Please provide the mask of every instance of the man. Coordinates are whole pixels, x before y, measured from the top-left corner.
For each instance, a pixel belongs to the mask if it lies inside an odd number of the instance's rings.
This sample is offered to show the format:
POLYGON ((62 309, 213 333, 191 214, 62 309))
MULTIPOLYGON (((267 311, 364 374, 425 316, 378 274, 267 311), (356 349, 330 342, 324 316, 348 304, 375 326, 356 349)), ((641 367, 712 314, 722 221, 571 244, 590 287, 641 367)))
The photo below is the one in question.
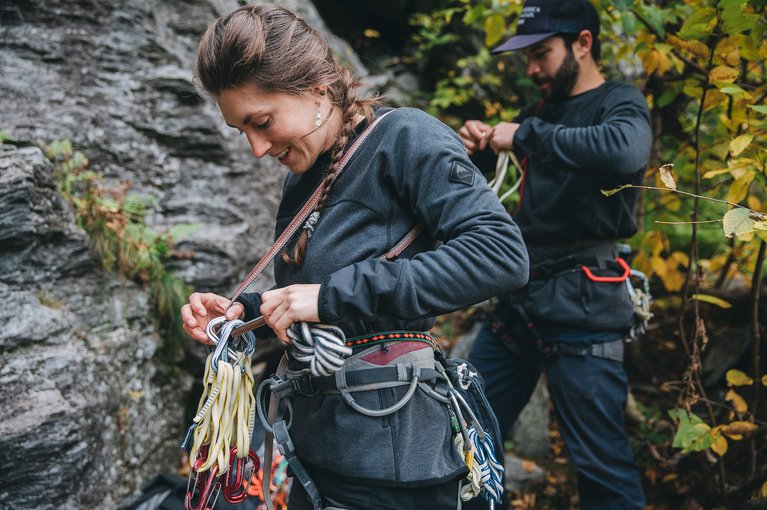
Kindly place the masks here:
POLYGON ((516 35, 492 51, 523 51, 527 61, 527 74, 538 86, 543 99, 526 107, 514 121, 490 126, 478 120, 467 121, 459 133, 469 154, 489 147, 495 152, 513 149, 525 170, 518 209, 514 215, 528 247, 531 264, 530 282, 523 292, 501 297, 493 315, 479 334, 468 358, 486 379, 487 395, 504 433, 509 430, 532 393, 542 369, 546 371, 547 379, 562 437, 577 471, 580 505, 582 509, 642 509, 645 503, 642 488, 624 426, 624 411, 627 395, 627 378, 622 365, 624 337, 632 323, 632 308, 626 285, 627 268, 616 252, 614 243, 637 232, 635 213, 638 194, 632 188, 606 198, 600 191, 628 183, 640 183, 650 154, 651 130, 646 100, 636 88, 605 79, 599 69, 599 19, 594 7, 586 0, 531 0, 525 3, 519 19, 516 35))

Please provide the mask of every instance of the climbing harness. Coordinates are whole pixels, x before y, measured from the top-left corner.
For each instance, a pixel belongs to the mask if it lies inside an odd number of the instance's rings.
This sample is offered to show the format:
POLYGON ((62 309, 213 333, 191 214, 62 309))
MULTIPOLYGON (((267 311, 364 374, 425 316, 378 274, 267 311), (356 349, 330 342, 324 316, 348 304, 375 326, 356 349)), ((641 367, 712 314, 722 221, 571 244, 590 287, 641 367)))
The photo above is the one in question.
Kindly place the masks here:
MULTIPOLYGON (((295 447, 289 433, 292 423, 292 399, 297 396, 308 396, 340 394, 350 408, 363 415, 380 418, 394 414, 410 402, 417 391, 421 391, 447 406, 452 430, 456 434, 455 445, 465 460, 469 473, 461 493, 463 501, 482 494, 492 508, 499 502, 503 488, 503 466, 497 461, 496 451, 500 452, 498 425, 484 397, 479 376, 466 362, 447 360, 439 353, 435 353, 433 340, 428 342, 422 339, 426 334, 415 332, 398 332, 373 335, 368 339, 386 338, 388 342, 367 348, 346 359, 341 367, 331 375, 320 376, 307 369, 296 371, 287 370, 285 362, 275 375, 260 384, 256 396, 257 414, 267 432, 273 434, 280 452, 286 459, 294 474, 294 482, 300 482, 316 510, 322 509, 322 499, 308 472, 296 455, 295 447), (357 392, 407 385, 407 391, 396 403, 381 409, 372 409, 358 403, 353 396, 357 392), (404 354, 396 358, 397 363, 380 366, 372 366, 364 360, 384 347, 392 348, 393 342, 404 345, 421 342, 430 344, 428 349, 415 346, 403 347, 404 354), (493 428, 493 435, 486 429, 487 425, 493 428), (478 398, 484 399, 484 406, 478 402, 478 398)), ((267 478, 265 457, 265 469, 262 481, 262 492, 266 498, 270 486, 267 478)), ((357 338, 353 342, 365 339, 357 338)))

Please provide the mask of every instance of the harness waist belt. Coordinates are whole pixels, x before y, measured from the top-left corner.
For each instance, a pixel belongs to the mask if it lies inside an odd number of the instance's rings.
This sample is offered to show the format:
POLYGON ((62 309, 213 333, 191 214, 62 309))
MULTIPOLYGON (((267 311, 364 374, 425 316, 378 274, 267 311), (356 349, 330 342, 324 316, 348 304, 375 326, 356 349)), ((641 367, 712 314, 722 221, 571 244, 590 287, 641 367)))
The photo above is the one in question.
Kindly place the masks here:
POLYGON ((547 354, 563 354, 579 356, 590 356, 608 359, 615 361, 622 362, 624 355, 624 347, 623 338, 615 341, 585 345, 570 345, 566 343, 562 343, 546 344, 543 351, 547 354))
POLYGON ((601 269, 615 269, 620 270, 621 266, 615 262, 616 254, 616 250, 615 245, 611 242, 603 242, 564 256, 544 260, 531 266, 530 271, 530 279, 548 278, 561 272, 583 266, 597 267, 601 269))
MULTIPOLYGON (((407 384, 412 380, 414 371, 412 366, 391 365, 360 370, 348 371, 345 375, 347 386, 350 391, 359 391, 364 390, 366 386, 381 385, 392 385, 388 383, 398 383, 407 384)), ((307 373, 303 373, 294 378, 289 375, 295 394, 305 396, 313 396, 320 392, 326 393, 330 392, 335 393, 339 392, 335 376, 315 377, 307 373)), ((437 379, 439 375, 437 371, 433 369, 421 368, 420 373, 420 383, 437 379)))
POLYGON ((380 332, 348 338, 346 340, 345 344, 349 347, 356 349, 369 347, 373 345, 395 341, 419 341, 427 343, 434 348, 434 341, 428 332, 408 331, 399 330, 397 331, 390 331, 380 332))

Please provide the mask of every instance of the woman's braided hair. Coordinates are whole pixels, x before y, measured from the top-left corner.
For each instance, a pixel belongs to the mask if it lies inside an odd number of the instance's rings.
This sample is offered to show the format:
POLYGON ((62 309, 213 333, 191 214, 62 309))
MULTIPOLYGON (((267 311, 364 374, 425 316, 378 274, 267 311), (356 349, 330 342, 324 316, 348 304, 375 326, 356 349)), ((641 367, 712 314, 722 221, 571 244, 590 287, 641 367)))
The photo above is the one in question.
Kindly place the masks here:
MULTIPOLYGON (((354 129, 356 116, 361 113, 370 121, 373 116, 373 107, 379 103, 378 97, 364 97, 359 83, 348 70, 338 64, 325 40, 320 34, 291 12, 278 6, 253 4, 242 7, 220 18, 210 25, 201 39, 197 55, 196 73, 200 83, 206 92, 214 97, 231 88, 249 86, 261 91, 299 95, 326 87, 331 105, 342 111, 342 129, 330 150, 331 161, 323 181, 321 195, 315 211, 320 212, 326 204, 331 186, 338 171, 344 150, 354 129)), ((303 229, 291 253, 286 250, 282 256, 287 264, 302 264, 309 239, 309 230, 303 229)))

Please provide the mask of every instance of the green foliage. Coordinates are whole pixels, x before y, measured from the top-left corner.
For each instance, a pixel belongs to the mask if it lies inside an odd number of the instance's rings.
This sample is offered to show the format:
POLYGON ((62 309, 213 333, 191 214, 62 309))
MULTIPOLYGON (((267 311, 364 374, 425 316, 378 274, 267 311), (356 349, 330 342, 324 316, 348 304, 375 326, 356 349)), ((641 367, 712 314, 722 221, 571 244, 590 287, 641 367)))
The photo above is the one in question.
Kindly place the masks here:
POLYGON ((10 142, 14 142, 16 141, 12 136, 1 129, 0 130, 0 144, 1 144, 7 141, 10 142))
POLYGON ((163 341, 161 354, 170 361, 183 349, 186 336, 182 328, 179 311, 191 291, 189 287, 166 268, 166 263, 173 255, 174 238, 172 233, 159 233, 145 225, 145 219, 155 203, 150 197, 128 192, 130 185, 125 184, 112 188, 106 188, 100 175, 88 169, 89 162, 81 152, 74 151, 69 140, 58 140, 45 147, 46 156, 55 163, 60 193, 74 206, 78 224, 87 232, 104 268, 109 271, 117 272, 121 277, 140 282, 149 288, 151 309, 163 341))
POLYGON ((677 430, 672 443, 673 447, 682 449, 682 453, 688 453, 692 451, 702 451, 708 449, 713 443, 713 439, 710 433, 711 428, 702 419, 696 415, 683 410, 672 410, 668 412, 670 416, 677 424, 677 430))

